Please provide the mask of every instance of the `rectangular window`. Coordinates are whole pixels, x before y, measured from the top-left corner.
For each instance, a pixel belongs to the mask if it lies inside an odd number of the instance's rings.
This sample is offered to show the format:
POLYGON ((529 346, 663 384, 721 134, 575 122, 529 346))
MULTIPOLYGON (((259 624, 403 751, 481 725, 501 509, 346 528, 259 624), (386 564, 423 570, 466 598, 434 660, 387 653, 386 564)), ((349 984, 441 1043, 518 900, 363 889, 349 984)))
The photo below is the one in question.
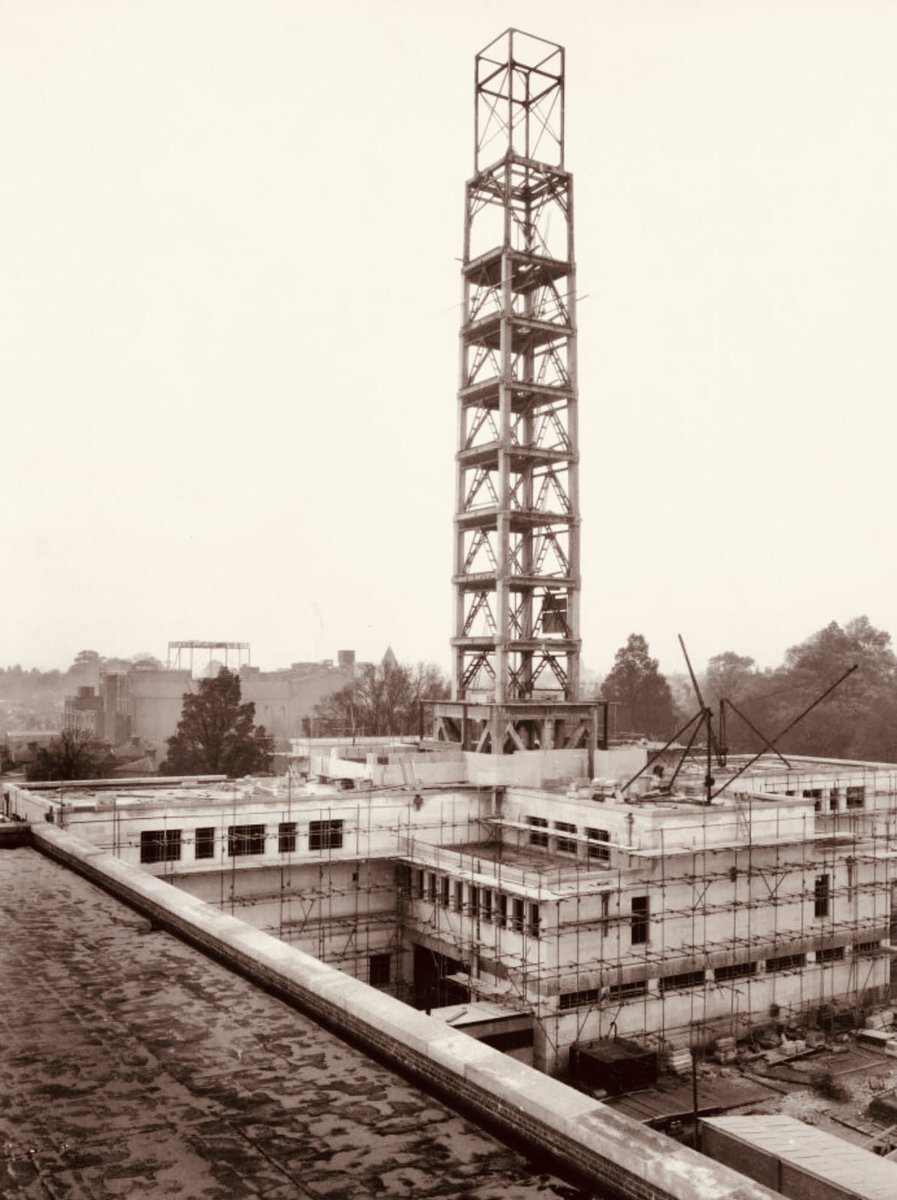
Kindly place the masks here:
POLYGON ((480 892, 478 888, 474 886, 470 886, 468 891, 470 912, 473 917, 479 916, 480 908, 480 892))
POLYGON ((421 901, 424 897, 424 887, 425 873, 421 870, 413 869, 412 874, 412 897, 421 901))
POLYGON ((524 924, 524 901, 518 897, 513 899, 512 919, 511 926, 514 931, 522 932, 524 924))
POLYGON ((748 962, 746 963, 728 964, 716 968, 714 972, 714 977, 716 981, 727 981, 754 975, 757 969, 757 962, 748 962))
POLYGON ((442 907, 448 909, 450 905, 450 881, 448 877, 441 877, 441 903, 442 907))
POLYGON ((646 895, 641 897, 633 897, 631 903, 631 941, 632 945, 648 943, 649 899, 646 895))
POLYGON ((817 788, 815 789, 803 789, 803 798, 810 798, 814 800, 814 811, 820 812, 822 808, 822 799, 823 793, 822 789, 817 788))
POLYGON ((647 992, 647 980, 640 980, 610 987, 608 993, 609 1000, 614 1001, 637 996, 644 996, 647 992))
POLYGON ((536 846, 547 847, 549 843, 548 833, 544 832, 537 832, 537 830, 542 830, 547 829, 549 823, 547 819, 530 816, 526 818, 528 825, 532 827, 533 831, 529 835, 530 844, 536 846))
POLYGON ((792 970, 805 967, 806 961, 806 955, 803 953, 798 953, 767 959, 765 963, 765 969, 767 973, 792 970))
POLYGON ((482 920, 491 923, 492 919, 492 891, 484 888, 481 892, 481 908, 482 920))
POLYGON ((602 936, 606 935, 609 932, 610 918, 609 914, 610 910, 610 892, 601 892, 601 910, 602 936))
POLYGON ((814 888, 814 916, 817 918, 825 918, 829 916, 830 908, 830 876, 827 874, 816 877, 814 888))
POLYGON ((559 994, 559 1009, 563 1011, 589 1005, 597 1004, 600 998, 600 989, 594 988, 568 993, 559 994))
POLYGON ((664 992, 701 986, 705 984, 705 972, 700 970, 662 977, 659 981, 660 991, 664 992))
POLYGON ((845 807, 848 809, 864 808, 865 800, 865 786, 847 786, 845 796, 845 807))
POLYGON ((164 830, 142 831, 140 837, 140 863, 152 863, 181 860, 181 829, 175 830, 164 830))
POLYGON ((528 934, 531 938, 539 938, 540 934, 540 912, 539 905, 532 902, 529 906, 529 914, 527 930, 528 934))
MULTIPOLYGON (((576 854, 577 848, 576 842, 571 839, 559 836, 557 839, 557 851, 563 853, 576 854)), ((569 833, 576 834, 577 830, 576 825, 566 822, 554 821, 554 829, 560 833, 569 833)))
POLYGON ((840 790, 838 787, 834 787, 830 790, 829 797, 829 807, 831 812, 836 812, 839 810, 840 790))
POLYGON ((816 963, 822 963, 834 962, 843 960, 845 956, 845 950, 843 946, 838 947, 830 947, 816 950, 816 963))
POLYGON ((234 856, 261 854, 265 852, 265 825, 261 824, 234 826, 229 827, 227 835, 228 843, 228 856, 234 856))
POLYGON ((309 850, 316 850, 340 849, 343 845, 343 820, 319 820, 309 822, 309 850))
POLYGON ((876 955, 881 947, 879 941, 868 941, 855 944, 853 947, 853 953, 855 956, 862 955, 876 955))
POLYGON ((428 873, 428 899, 435 904, 437 900, 437 877, 435 873, 428 873))
POLYGON ((294 853, 296 849, 296 822, 279 823, 278 832, 278 849, 279 853, 294 853))
POLYGON ((381 987, 388 986, 391 981, 391 955, 386 952, 369 956, 369 982, 372 987, 381 987))
POLYGON ((497 893, 497 909, 495 923, 499 928, 505 928, 507 924, 508 903, 508 899, 506 895, 502 893, 497 893))
POLYGON ((202 827, 196 829, 195 833, 194 852, 195 859, 206 859, 215 857, 215 827, 202 827))
POLYGON ((464 885, 460 880, 455 882, 454 887, 454 910, 459 913, 463 911, 463 895, 464 885))
POLYGON ((606 863, 610 861, 610 847, 604 843, 610 842, 609 831, 595 828, 586 828, 585 832, 588 839, 587 848, 587 858, 606 863))

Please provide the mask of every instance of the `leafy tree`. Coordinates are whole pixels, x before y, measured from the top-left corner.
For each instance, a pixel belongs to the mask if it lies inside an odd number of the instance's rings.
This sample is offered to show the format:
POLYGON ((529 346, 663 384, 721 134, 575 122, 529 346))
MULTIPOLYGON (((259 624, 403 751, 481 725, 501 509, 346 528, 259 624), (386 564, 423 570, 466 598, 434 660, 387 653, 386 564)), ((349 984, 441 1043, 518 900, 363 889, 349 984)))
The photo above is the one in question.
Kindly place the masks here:
POLYGON ((882 741, 882 718, 893 728, 897 695, 897 660, 891 648, 890 634, 872 626, 867 617, 861 616, 846 623, 843 628, 834 621, 786 653, 784 667, 775 673, 775 682, 781 686, 779 711, 775 713, 778 723, 786 724, 782 710, 786 704, 791 713, 809 705, 851 666, 858 665, 858 669, 782 740, 781 747, 785 752, 852 758, 879 758, 894 752, 893 738, 882 741))
POLYGON ((666 677, 670 690, 678 725, 683 724, 689 715, 693 714, 697 707, 697 703, 693 686, 690 676, 684 671, 670 672, 666 677))
POLYGON ((354 681, 323 700, 315 709, 313 719, 304 721, 306 732, 319 736, 397 736, 417 733, 419 729, 419 705, 421 700, 443 699, 449 696, 449 685, 439 668, 432 664, 419 663, 414 667, 399 664, 386 656, 379 665, 364 664, 354 681))
MULTIPOLYGON (((783 663, 775 669, 761 672, 747 668, 749 661, 727 652, 709 661, 706 688, 734 700, 749 719, 770 738, 819 698, 851 665, 859 668, 776 744, 784 753, 866 760, 897 761, 897 662, 888 632, 875 628, 864 615, 841 625, 834 621, 787 651, 783 663)), ((735 715, 728 724, 728 744, 734 752, 758 751, 762 744, 735 715)))
POLYGON ((130 664, 135 670, 160 670, 164 669, 164 665, 162 661, 147 651, 143 651, 131 657, 130 664))
POLYGON ((731 651, 726 651, 712 657, 708 662, 702 690, 706 703, 715 707, 722 698, 730 699, 737 704, 749 693, 755 682, 757 673, 755 659, 737 654, 731 651))
POLYGON ((78 729, 62 731, 48 746, 39 748, 34 762, 26 767, 26 780, 33 781, 91 779, 102 778, 109 774, 114 762, 105 752, 89 731, 78 729))
POLYGON ((669 737, 676 729, 676 714, 670 688, 664 676, 659 672, 657 660, 650 657, 648 643, 642 634, 631 634, 625 646, 617 651, 613 668, 605 679, 602 688, 602 697, 626 707, 622 718, 631 730, 653 737, 669 737))
POLYGON ((254 725, 255 707, 253 702, 241 702, 240 677, 224 667, 215 678, 200 679, 198 692, 184 694, 182 715, 175 734, 168 739, 168 754, 159 769, 161 774, 225 774, 232 777, 269 772, 271 760, 270 740, 263 726, 254 725))

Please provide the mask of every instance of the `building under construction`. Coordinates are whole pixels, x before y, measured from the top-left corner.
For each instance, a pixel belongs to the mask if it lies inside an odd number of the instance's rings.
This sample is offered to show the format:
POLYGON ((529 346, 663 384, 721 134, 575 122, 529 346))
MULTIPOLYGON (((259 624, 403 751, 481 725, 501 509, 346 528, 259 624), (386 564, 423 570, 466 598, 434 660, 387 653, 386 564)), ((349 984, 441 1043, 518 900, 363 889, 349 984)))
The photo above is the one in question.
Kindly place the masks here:
MULTIPOLYGON (((721 1035, 744 1036, 755 1026, 853 1021, 890 994, 892 885, 897 826, 897 767, 802 760, 785 768, 754 768, 708 806, 687 777, 677 796, 605 783, 582 786, 496 782, 492 756, 465 751, 455 759, 405 746, 391 757, 381 745, 361 756, 326 759, 339 782, 146 780, 131 784, 6 787, 5 813, 60 824, 88 841, 414 1005, 468 1021, 473 1031, 549 1072, 565 1071, 571 1047, 602 1038, 624 1036, 658 1049, 707 1046, 721 1035), (373 787, 359 768, 404 773, 408 783, 373 787), (456 782, 429 782, 452 773, 456 782)), ((604 771, 616 760, 627 771, 645 750, 631 747, 601 754, 604 771)))
POLYGON ((562 48, 510 30, 476 57, 476 163, 466 192, 454 575, 454 696, 433 706, 430 735, 394 745, 363 739, 294 742, 291 771, 277 780, 158 780, 3 789, 5 814, 56 825, 374 986, 552 1073, 567 1071, 572 1049, 603 1038, 635 1039, 651 1049, 694 1048, 765 1025, 851 1021, 890 994, 893 867, 897 846, 897 766, 765 757, 720 765, 712 793, 707 765, 687 756, 673 768, 642 745, 609 745, 605 706, 579 699, 579 540, 575 285, 572 182, 564 159, 564 57, 562 48))

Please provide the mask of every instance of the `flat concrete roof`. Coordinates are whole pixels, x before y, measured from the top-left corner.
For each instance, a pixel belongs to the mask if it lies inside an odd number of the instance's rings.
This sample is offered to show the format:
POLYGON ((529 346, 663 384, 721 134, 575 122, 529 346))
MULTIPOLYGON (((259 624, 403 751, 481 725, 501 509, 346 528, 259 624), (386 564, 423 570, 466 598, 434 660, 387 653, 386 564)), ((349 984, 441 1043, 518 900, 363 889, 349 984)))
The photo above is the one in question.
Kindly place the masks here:
POLYGON ((0 1092, 5 1102, 1 1115, 0 1194, 12 1200, 63 1195, 72 1200, 113 1197, 295 1200, 300 1197, 359 1200, 380 1196, 466 1200, 570 1200, 575 1191, 551 1176, 534 1174, 523 1158, 278 1000, 168 934, 80 877, 30 849, 0 850, 0 976, 6 985, 0 1015, 0 1092))

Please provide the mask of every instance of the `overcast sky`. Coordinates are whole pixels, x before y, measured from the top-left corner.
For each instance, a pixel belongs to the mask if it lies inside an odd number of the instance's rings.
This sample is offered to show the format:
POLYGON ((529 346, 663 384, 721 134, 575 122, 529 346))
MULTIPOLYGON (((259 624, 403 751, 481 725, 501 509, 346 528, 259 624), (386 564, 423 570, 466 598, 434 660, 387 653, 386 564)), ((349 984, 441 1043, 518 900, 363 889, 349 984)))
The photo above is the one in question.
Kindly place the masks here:
POLYGON ((0 372, 3 521, 0 665, 65 666, 79 649, 164 655, 169 638, 246 640, 265 669, 350 649, 378 659, 389 642, 401 660, 448 660, 463 183, 472 172, 473 56, 510 24, 567 46, 567 164, 574 174, 578 273, 584 665, 603 673, 630 632, 643 632, 666 670, 681 670, 675 635, 682 631, 697 663, 729 648, 769 665, 819 627, 864 613, 897 636, 894 552, 897 349, 897 5, 889 0, 580 0, 554 3, 394 0, 3 0, 0 4, 0 372))

